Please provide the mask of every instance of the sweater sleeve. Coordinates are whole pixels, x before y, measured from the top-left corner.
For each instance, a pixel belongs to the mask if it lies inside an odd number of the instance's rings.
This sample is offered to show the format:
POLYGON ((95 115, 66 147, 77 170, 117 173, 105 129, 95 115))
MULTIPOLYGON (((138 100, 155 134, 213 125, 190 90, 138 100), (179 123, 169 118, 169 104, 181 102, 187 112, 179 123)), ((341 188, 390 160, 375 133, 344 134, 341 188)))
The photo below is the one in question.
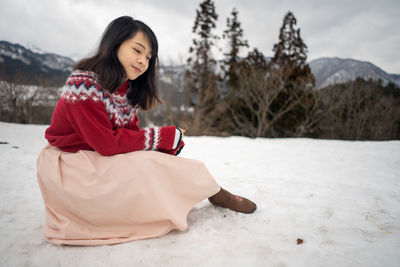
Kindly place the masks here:
POLYGON ((174 143, 176 132, 176 127, 174 126, 148 128, 144 129, 138 128, 134 130, 126 128, 118 128, 114 129, 103 103, 100 101, 96 102, 89 99, 84 101, 80 101, 73 103, 64 102, 66 109, 67 117, 75 132, 92 148, 103 156, 107 156, 141 150, 156 150, 163 149, 167 150, 174 149, 174 143))

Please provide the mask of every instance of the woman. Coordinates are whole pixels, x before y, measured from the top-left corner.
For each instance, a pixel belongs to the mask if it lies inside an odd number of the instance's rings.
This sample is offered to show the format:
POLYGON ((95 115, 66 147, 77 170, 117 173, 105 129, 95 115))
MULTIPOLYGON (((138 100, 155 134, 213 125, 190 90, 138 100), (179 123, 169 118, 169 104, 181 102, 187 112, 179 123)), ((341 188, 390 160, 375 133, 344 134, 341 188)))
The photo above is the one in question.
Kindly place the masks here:
POLYGON ((45 239, 55 244, 86 245, 103 245, 161 236, 174 229, 185 230, 187 226, 187 214, 197 203, 207 198, 214 205, 245 213, 253 213, 257 206, 248 199, 233 195, 219 187, 202 162, 176 157, 184 146, 183 138, 185 130, 172 126, 140 129, 137 109, 148 110, 159 101, 156 83, 156 73, 158 46, 157 40, 152 30, 140 21, 125 16, 116 19, 109 24, 104 33, 96 54, 77 63, 72 74, 68 78, 59 101, 54 111, 50 127, 46 131, 45 136, 49 143, 40 153, 37 163, 38 180, 44 201, 46 213, 46 223, 44 229, 45 239))

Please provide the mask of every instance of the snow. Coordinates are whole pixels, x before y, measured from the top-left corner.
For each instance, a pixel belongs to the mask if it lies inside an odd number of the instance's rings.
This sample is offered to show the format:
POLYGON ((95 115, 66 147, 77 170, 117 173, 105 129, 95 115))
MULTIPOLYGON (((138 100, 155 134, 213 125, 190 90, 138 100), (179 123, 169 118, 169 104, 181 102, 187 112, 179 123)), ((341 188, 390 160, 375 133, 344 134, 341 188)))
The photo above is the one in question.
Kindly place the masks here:
POLYGON ((12 51, 7 50, 3 48, 0 48, 0 56, 2 55, 10 57, 13 59, 19 60, 28 65, 32 64, 31 63, 31 62, 28 58, 24 57, 24 54, 22 50, 20 49, 13 48, 12 51))
POLYGON ((52 54, 43 54, 39 59, 43 65, 55 70, 67 71, 71 72, 73 68, 74 62, 69 58, 52 54))
POLYGON ((240 137, 185 137, 186 146, 180 156, 203 160, 221 186, 235 193, 248 197, 257 203, 259 209, 253 214, 248 215, 214 207, 205 200, 192 210, 188 218, 189 229, 183 232, 173 231, 163 237, 107 246, 56 246, 45 241, 42 235, 42 228, 44 221, 44 210, 35 172, 36 157, 46 142, 43 137, 45 126, 0 123, 0 141, 10 144, 0 144, 1 193, 0 244, 0 266, 400 266, 400 141, 370 142, 355 142, 331 140, 295 139, 252 139, 240 137), (303 244, 296 244, 297 237, 303 239, 303 244))
POLYGON ((47 52, 43 50, 34 44, 30 42, 29 42, 24 45, 24 47, 29 50, 30 50, 34 53, 39 54, 46 54, 47 52))
POLYGON ((362 77, 366 80, 371 79, 375 81, 381 79, 384 85, 392 82, 400 86, 400 84, 396 79, 396 75, 389 74, 384 71, 370 62, 357 60, 348 58, 344 59, 336 57, 332 58, 320 58, 313 60, 309 63, 312 72, 316 78, 316 88, 322 88, 335 83, 345 83, 354 80, 358 77, 362 77))
POLYGON ((4 60, 3 56, 11 57, 13 59, 19 60, 27 65, 31 65, 32 61, 39 61, 42 65, 42 71, 48 71, 43 66, 54 70, 67 71, 71 71, 74 64, 73 60, 67 57, 45 52, 36 47, 32 43, 25 47, 15 44, 9 43, 3 40, 0 49, 0 57, 3 62, 4 60))

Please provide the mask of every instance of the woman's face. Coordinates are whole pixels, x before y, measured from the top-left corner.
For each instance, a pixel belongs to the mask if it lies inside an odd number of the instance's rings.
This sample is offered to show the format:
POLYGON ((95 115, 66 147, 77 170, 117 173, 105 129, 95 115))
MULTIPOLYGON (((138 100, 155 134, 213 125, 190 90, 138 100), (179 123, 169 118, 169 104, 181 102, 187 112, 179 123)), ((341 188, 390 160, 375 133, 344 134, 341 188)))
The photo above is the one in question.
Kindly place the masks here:
POLYGON ((125 71, 126 77, 130 80, 134 80, 137 78, 147 70, 151 56, 151 48, 149 43, 146 37, 143 33, 139 31, 134 37, 123 42, 118 49, 117 54, 118 59, 125 71))

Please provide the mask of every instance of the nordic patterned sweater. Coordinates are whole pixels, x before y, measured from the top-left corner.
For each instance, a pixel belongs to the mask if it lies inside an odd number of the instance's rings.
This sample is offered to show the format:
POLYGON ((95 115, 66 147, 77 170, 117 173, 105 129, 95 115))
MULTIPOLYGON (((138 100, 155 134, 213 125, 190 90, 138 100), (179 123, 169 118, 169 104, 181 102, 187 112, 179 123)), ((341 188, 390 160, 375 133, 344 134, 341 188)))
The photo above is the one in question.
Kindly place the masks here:
POLYGON ((127 97, 127 93, 129 85, 128 80, 112 94, 102 88, 93 72, 75 70, 67 80, 59 100, 54 111, 50 127, 45 131, 45 137, 50 144, 66 152, 75 152, 79 150, 94 150, 104 156, 108 156, 140 150, 158 150, 167 153, 176 155, 184 145, 182 140, 180 131, 174 126, 148 128, 142 129, 138 126, 139 122, 137 114, 137 108, 132 107, 127 97))

